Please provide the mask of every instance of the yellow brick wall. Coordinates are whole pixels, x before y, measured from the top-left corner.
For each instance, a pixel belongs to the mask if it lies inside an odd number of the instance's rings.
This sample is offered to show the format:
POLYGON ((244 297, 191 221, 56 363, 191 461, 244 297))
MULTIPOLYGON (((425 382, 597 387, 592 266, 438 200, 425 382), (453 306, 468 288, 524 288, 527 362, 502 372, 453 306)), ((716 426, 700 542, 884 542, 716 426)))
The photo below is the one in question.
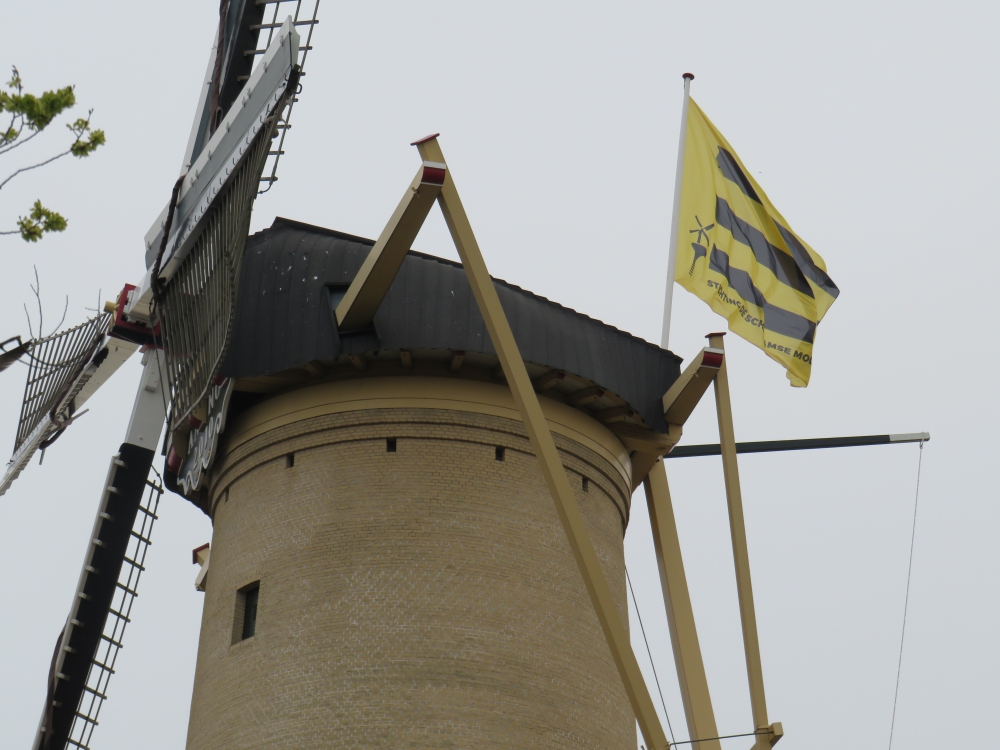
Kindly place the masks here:
MULTIPOLYGON (((221 457, 211 484, 214 530, 187 746, 189 750, 345 748, 515 748, 634 750, 637 740, 631 710, 552 502, 521 424, 501 417, 439 409, 369 409, 317 417, 268 431, 221 457), (260 580, 256 635, 242 642, 238 589, 260 580), (504 462, 496 461, 496 446, 506 447, 504 462), (396 438, 396 453, 385 451, 389 437, 396 438)), ((558 435, 556 440, 623 619, 627 619, 623 549, 629 494, 621 475, 594 451, 558 435)))

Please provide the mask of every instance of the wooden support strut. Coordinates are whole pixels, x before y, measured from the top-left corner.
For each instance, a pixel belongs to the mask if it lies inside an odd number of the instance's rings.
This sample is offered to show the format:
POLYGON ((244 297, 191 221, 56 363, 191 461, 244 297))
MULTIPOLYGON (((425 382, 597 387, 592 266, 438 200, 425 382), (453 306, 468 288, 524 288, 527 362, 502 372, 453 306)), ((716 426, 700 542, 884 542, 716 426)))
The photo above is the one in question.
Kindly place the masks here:
POLYGON ((378 309, 436 199, 445 177, 445 165, 440 163, 428 163, 425 159, 390 219, 335 311, 338 329, 342 331, 353 331, 370 327, 378 309))
MULTIPOLYGON (((670 747, 630 643, 629 637, 615 604, 551 434, 471 227, 459 197, 451 173, 447 172, 438 200, 501 364, 557 510, 646 744, 649 750, 665 750, 670 747)), ((445 160, 435 135, 414 143, 424 161, 444 164, 445 160)))
POLYGON ((675 518, 663 461, 659 460, 653 466, 644 482, 648 510, 679 685, 692 747, 696 750, 722 750, 718 738, 698 742, 698 738, 717 738, 718 733, 681 553, 675 518))
MULTIPOLYGON (((733 549, 741 621, 754 726, 758 734, 753 749, 767 750, 781 738, 780 724, 769 725, 768 720, 751 578, 746 532, 739 478, 726 358, 724 357, 715 380, 715 392, 721 451, 733 549)), ((712 349, 724 350, 723 333, 707 335, 712 349)))

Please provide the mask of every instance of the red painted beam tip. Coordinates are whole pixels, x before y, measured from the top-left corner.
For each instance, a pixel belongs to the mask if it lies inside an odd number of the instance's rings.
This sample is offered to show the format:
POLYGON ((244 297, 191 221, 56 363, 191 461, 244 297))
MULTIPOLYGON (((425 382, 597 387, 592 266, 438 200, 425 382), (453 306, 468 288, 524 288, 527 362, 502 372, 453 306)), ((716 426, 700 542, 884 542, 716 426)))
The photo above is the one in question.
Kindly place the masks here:
POLYGON ((703 366, 715 368, 721 368, 723 361, 723 355, 718 352, 705 352, 702 361, 703 366))
POLYGON ((429 135, 410 143, 411 146, 415 146, 431 140, 435 139, 440 136, 440 133, 436 133, 429 135))
POLYGON ((446 169, 424 166, 421 181, 423 183, 437 185, 443 185, 445 180, 446 169))

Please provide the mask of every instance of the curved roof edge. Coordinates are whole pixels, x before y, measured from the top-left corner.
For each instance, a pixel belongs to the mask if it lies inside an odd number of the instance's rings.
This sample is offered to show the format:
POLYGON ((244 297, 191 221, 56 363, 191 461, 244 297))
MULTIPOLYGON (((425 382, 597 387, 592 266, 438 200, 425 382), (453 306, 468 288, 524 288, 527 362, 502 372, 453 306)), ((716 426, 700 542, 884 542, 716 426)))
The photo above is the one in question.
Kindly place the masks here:
MULTIPOLYGON (((461 263, 410 250, 374 319, 374 330, 341 336, 334 325, 335 296, 350 284, 374 244, 374 240, 278 217, 270 227, 249 237, 244 258, 231 344, 221 372, 228 377, 247 378, 279 372, 314 362, 400 349, 447 350, 496 355, 461 263)), ((505 281, 493 280, 524 361, 580 376, 617 395, 655 431, 666 431, 660 399, 680 373, 680 358, 654 344, 505 281)))

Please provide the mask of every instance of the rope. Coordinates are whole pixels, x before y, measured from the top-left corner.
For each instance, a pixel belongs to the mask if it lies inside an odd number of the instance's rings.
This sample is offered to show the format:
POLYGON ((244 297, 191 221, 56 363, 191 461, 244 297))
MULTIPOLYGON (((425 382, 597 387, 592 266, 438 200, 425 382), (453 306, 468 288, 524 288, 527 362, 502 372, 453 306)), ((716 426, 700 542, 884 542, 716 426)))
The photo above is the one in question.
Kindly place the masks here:
POLYGON ((912 568, 920 484, 920 480, 922 464, 922 454, 925 442, 920 440, 918 465, 911 538, 906 589, 899 655, 897 667, 897 675, 895 689, 889 741, 889 750, 891 750, 894 730, 898 698, 906 623, 912 572, 912 568))
POLYGON ((724 739, 763 735, 770 735, 770 730, 759 730, 754 732, 739 734, 729 735, 710 738, 703 738, 696 740, 690 740, 672 743, 675 745, 690 744, 724 739))
POLYGON ((671 724, 658 678, 654 663, 648 643, 638 606, 638 602, 635 596, 626 565, 625 571, 629 590, 631 593, 634 606, 647 653, 648 654, 654 677, 669 730, 672 745, 676 744, 671 724))

